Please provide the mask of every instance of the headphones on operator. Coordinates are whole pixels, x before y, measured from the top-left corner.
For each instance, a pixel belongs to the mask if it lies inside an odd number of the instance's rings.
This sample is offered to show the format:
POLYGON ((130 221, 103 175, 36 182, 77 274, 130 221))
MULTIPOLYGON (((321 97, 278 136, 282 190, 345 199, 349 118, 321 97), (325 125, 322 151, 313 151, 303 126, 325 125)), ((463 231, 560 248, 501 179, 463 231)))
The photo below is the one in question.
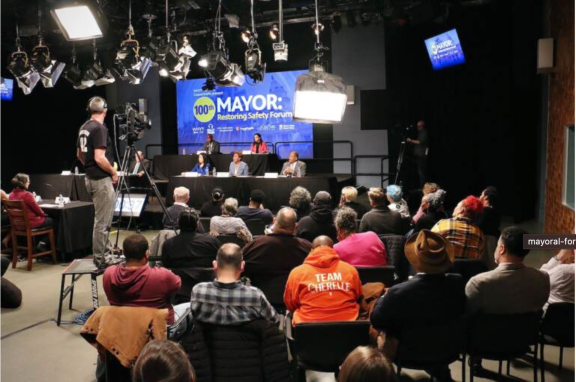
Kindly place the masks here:
POLYGON ((90 98, 87 104, 86 111, 90 114, 97 112, 101 112, 105 109, 107 109, 107 103, 105 99, 101 97, 97 96, 90 98), (103 106, 100 108, 92 108, 91 105, 93 101, 97 101, 95 100, 102 100, 103 102, 103 106))

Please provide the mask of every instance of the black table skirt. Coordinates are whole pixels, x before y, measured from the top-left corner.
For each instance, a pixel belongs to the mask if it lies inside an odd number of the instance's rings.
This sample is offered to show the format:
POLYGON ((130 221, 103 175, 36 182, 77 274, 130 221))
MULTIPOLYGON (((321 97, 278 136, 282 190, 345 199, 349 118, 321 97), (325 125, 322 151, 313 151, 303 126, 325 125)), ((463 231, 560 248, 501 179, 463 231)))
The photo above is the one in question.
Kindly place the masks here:
MULTIPOLYGON (((190 172, 198 161, 198 155, 158 155, 154 157, 153 165, 154 171, 154 177, 158 179, 167 179, 171 177, 180 175, 184 172, 190 172)), ((267 154, 265 155, 244 155, 243 161, 247 163, 251 175, 257 176, 261 176, 268 172, 279 172, 279 161, 277 155, 273 154, 267 154)), ((213 154, 208 156, 212 168, 216 168, 218 172, 228 172, 233 155, 231 154, 213 154)))
MULTIPOLYGON (((60 253, 69 254, 82 250, 92 248, 92 237, 95 211, 93 203, 89 202, 80 202, 78 201, 67 204, 62 208, 53 208, 43 207, 44 212, 54 220, 57 249, 60 253)), ((43 200, 42 204, 53 204, 54 200, 43 200)))
POLYGON ((282 207, 288 205, 290 193, 296 186, 301 186, 307 189, 313 196, 319 191, 329 191, 335 201, 339 193, 337 180, 335 176, 292 178, 258 178, 254 177, 240 178, 227 178, 201 177, 195 178, 176 176, 169 179, 166 201, 168 206, 173 204, 173 192, 176 187, 183 186, 190 190, 190 198, 189 205, 199 210, 204 202, 211 200, 211 192, 216 186, 223 189, 226 197, 235 197, 241 205, 247 205, 252 190, 260 188, 266 195, 264 206, 274 211, 278 211, 282 207))

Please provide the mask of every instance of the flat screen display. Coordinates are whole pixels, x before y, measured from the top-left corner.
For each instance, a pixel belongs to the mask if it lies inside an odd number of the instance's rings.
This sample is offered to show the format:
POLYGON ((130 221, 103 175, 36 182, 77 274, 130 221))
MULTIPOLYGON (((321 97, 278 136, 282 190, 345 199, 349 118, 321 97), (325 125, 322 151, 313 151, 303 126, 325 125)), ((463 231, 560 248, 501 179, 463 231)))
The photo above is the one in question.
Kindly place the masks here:
POLYGON ((11 101, 13 97, 13 89, 14 79, 0 78, 0 99, 3 101, 11 101))
POLYGON ((434 70, 438 70, 449 67, 465 63, 465 58, 456 29, 453 29, 449 31, 425 40, 425 44, 434 70))
MULTIPOLYGON (((250 145, 226 145, 230 142, 252 142, 255 133, 260 133, 269 146, 277 142, 304 141, 311 142, 313 138, 313 123, 293 121, 293 99, 296 81, 299 75, 308 71, 289 71, 285 72, 267 73, 263 82, 250 86, 248 77, 243 87, 218 87, 210 92, 202 90, 205 78, 177 82, 177 110, 178 140, 179 144, 195 144, 188 146, 179 146, 179 153, 192 154, 201 149, 207 134, 213 134, 216 141, 220 142, 222 153, 250 150, 250 145)), ((311 158, 313 154, 313 143, 291 144, 283 143, 278 145, 277 154, 282 158, 287 158, 290 151, 295 150, 299 152, 301 158, 311 158)))
POLYGON ((115 208, 114 215, 119 217, 121 206, 122 208, 122 217, 140 217, 144 207, 147 200, 147 194, 136 194, 132 193, 130 194, 125 194, 123 199, 121 195, 117 198, 115 208))

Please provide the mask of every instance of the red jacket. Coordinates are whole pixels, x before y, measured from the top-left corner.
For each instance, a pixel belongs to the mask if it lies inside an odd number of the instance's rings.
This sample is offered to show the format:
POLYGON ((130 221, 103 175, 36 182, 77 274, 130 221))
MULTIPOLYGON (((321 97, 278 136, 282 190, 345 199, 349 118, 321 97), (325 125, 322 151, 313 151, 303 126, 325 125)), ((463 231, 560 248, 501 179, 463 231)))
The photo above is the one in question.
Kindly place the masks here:
POLYGON ((15 188, 9 195, 9 201, 15 201, 20 200, 24 201, 28 209, 28 218, 32 228, 35 228, 44 224, 46 215, 44 212, 36 202, 32 193, 23 189, 19 188, 15 188))
POLYGON ((352 321, 357 319, 359 311, 359 301, 362 294, 362 287, 357 270, 352 266, 339 259, 338 255, 331 247, 322 246, 312 250, 302 265, 295 268, 291 272, 286 285, 284 297, 285 304, 289 311, 293 312, 293 325, 302 322, 345 321, 352 321))
MULTIPOLYGON (((260 144, 259 150, 258 154, 268 153, 268 149, 266 144, 263 140, 260 144)), ((257 144, 253 142, 251 146, 251 151, 252 153, 256 153, 256 148, 257 144)))

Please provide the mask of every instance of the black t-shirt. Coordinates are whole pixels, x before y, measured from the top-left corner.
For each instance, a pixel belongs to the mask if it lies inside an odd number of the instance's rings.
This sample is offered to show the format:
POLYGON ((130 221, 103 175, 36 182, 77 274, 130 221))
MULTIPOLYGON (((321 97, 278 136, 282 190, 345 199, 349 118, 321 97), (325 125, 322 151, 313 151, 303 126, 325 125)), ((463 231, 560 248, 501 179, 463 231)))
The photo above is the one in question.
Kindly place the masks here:
POLYGON ((426 154, 426 152, 429 146, 428 137, 428 133, 426 129, 424 128, 418 132, 418 136, 417 138, 420 143, 415 145, 414 148, 414 155, 421 156, 427 155, 426 154))
POLYGON ((113 149, 107 128, 99 122, 91 119, 84 124, 80 129, 77 146, 81 151, 83 156, 85 171, 88 178, 96 180, 103 179, 112 175, 101 169, 97 164, 95 160, 95 149, 104 147, 106 150, 105 155, 112 166, 114 161, 113 149))

